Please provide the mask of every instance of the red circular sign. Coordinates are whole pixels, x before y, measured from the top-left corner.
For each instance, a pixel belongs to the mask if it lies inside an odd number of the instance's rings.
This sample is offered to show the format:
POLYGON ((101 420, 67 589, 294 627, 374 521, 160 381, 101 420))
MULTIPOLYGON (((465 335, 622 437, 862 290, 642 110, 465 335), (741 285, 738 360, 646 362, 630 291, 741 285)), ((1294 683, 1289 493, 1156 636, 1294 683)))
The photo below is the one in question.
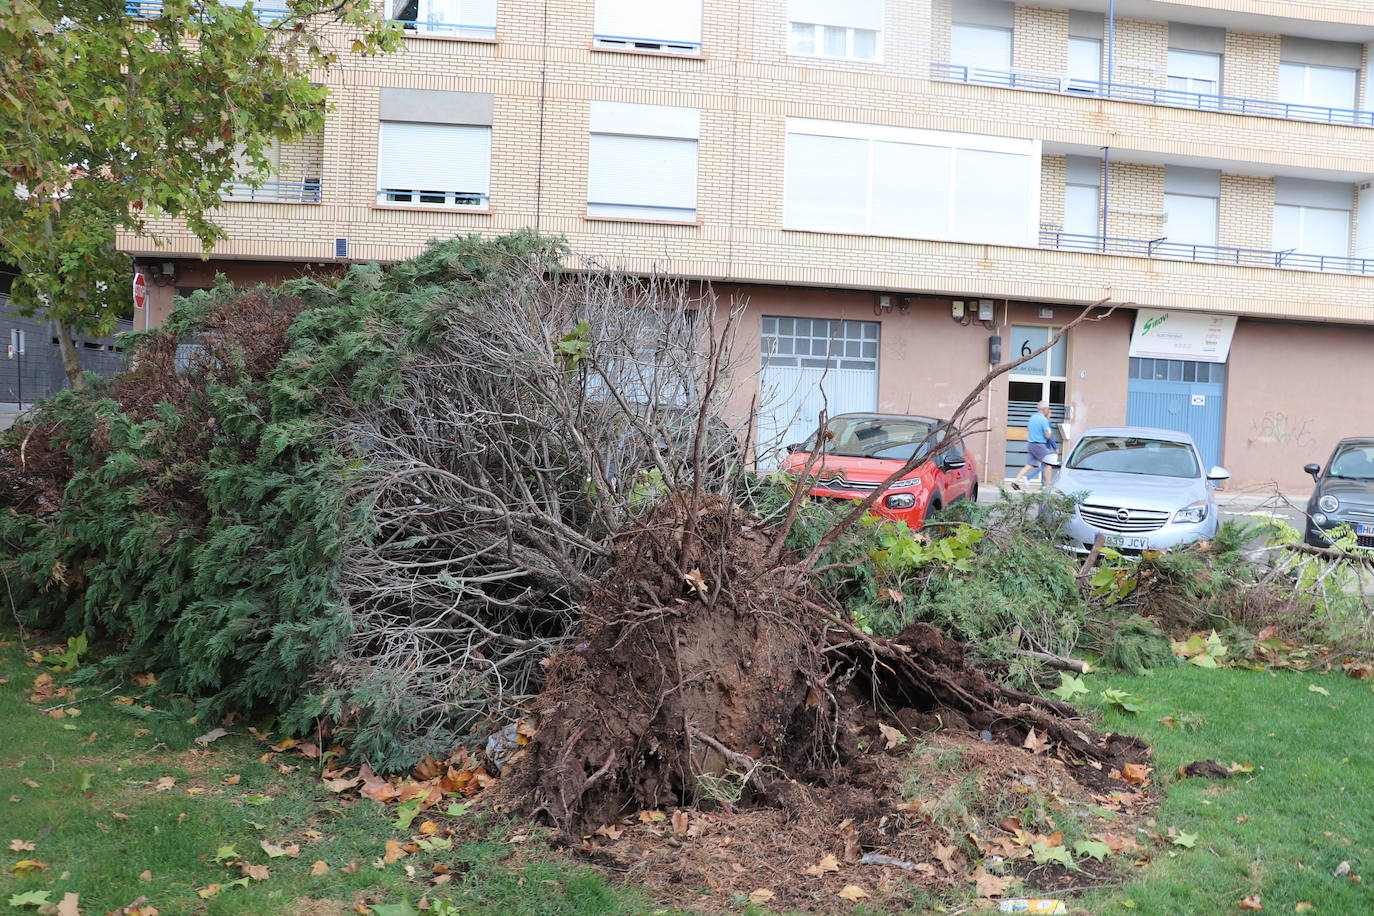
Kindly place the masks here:
POLYGON ((145 276, 140 272, 135 272, 133 280, 133 298, 135 309, 141 309, 145 307, 147 296, 147 286, 145 276))

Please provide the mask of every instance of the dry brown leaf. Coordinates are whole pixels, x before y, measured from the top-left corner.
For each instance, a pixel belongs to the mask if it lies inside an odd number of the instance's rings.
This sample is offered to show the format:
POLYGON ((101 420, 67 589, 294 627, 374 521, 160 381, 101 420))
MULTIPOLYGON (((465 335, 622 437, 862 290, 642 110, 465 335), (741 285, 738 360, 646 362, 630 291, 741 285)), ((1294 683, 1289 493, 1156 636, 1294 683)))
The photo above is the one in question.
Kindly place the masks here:
POLYGON ((27 778, 21 780, 24 785, 30 788, 34 788, 35 789, 40 787, 40 784, 34 780, 27 778))
POLYGON ((870 895, 857 885, 850 884, 846 886, 836 894, 841 898, 853 902, 857 902, 870 896, 870 895))
POLYGON ((34 851, 36 847, 34 843, 25 841, 18 839, 13 839, 10 843, 8 848, 12 851, 21 852, 30 851, 34 851))
POLYGON ((1264 910, 1261 901, 1261 895, 1257 893, 1249 895, 1240 900, 1237 904, 1240 909, 1251 911, 1259 911, 1264 910))
POLYGON ((878 723, 878 729, 886 744, 885 750, 891 750, 908 740, 902 732, 883 723, 878 723))
POLYGON ((438 826, 434 821, 427 820, 422 822, 418 829, 418 833, 425 836, 431 836, 438 832, 438 826))
POLYGON ((152 880, 153 876, 150 870, 145 870, 138 876, 140 881, 148 881, 152 880))
POLYGON ((311 874, 315 876, 321 876, 329 873, 329 865, 322 860, 317 860, 312 865, 311 870, 311 874))
POLYGON ((407 854, 402 844, 393 839, 387 839, 385 845, 385 853, 383 857, 383 862, 387 864, 393 863, 403 857, 407 854))
POLYGON ((227 786, 230 786, 239 784, 241 780, 241 774, 232 774, 224 777, 222 783, 227 786))
POLYGON ((54 912, 55 916, 80 916, 81 912, 79 905, 79 895, 75 893, 67 892, 56 906, 54 912))
POLYGON ((637 816, 642 823, 649 823, 666 821, 667 817, 662 811, 654 810, 641 810, 637 816))
POLYGON ((288 844, 282 847, 286 855, 291 858, 297 858, 300 854, 300 845, 293 843, 292 844, 288 844))
POLYGON ((1127 763, 1122 766, 1121 771, 1121 776, 1123 780, 1135 785, 1147 785, 1150 780, 1150 775, 1151 769, 1147 764, 1127 763))
POLYGON ((259 881, 266 881, 269 877, 269 867, 265 865, 251 865, 243 862, 240 867, 242 876, 259 881))
POLYGON ((448 884, 452 879, 452 875, 446 873, 435 876, 432 880, 432 884, 435 886, 440 886, 448 884))
POLYGON ((420 760, 412 772, 415 779, 422 781, 427 781, 437 778, 443 773, 445 768, 427 755, 420 760))
POLYGON ((748 895, 748 902, 754 905, 761 905, 769 902, 776 896, 773 891, 765 888, 757 888, 748 895))
POLYGON ((947 872, 952 874, 958 870, 956 863, 957 849, 952 845, 947 845, 936 843, 932 847, 933 854, 947 872))
POLYGON ((1023 748, 1030 750, 1034 754, 1039 754, 1043 753, 1050 747, 1050 743, 1047 737, 1043 734, 1037 733, 1032 727, 1022 745, 1023 748))
POLYGON ((157 780, 154 787, 156 791, 166 791, 175 787, 176 783, 176 779, 169 776, 164 776, 157 780))
POLYGON ((684 579, 691 588, 699 595, 705 596, 709 593, 709 588, 700 571, 698 568, 694 568, 683 575, 684 579))
POLYGON ((812 876, 819 877, 829 872, 837 872, 841 869, 839 862, 833 854, 826 854, 818 863, 803 869, 803 873, 812 876))
POLYGON ((988 872, 980 865, 970 876, 970 880, 974 883, 976 893, 982 897, 990 897, 1001 896, 1017 880, 1013 877, 999 877, 988 872))
POLYGON ((361 869, 361 864, 355 860, 350 862, 349 864, 340 868, 340 871, 346 874, 357 874, 361 869))
POLYGON ((857 861, 861 854, 861 846, 858 840, 852 819, 846 819, 838 826, 838 832, 843 842, 842 857, 845 861, 857 861))
POLYGON ((622 836, 624 832, 623 828, 613 825, 601 825, 593 831, 593 834, 605 837, 612 840, 617 840, 622 836))
POLYGON ((673 830, 679 836, 688 834, 690 826, 690 819, 686 812, 676 809, 670 819, 673 830))
POLYGON ((281 846, 264 841, 260 841, 259 845, 269 858, 275 858, 287 855, 285 849, 281 846))

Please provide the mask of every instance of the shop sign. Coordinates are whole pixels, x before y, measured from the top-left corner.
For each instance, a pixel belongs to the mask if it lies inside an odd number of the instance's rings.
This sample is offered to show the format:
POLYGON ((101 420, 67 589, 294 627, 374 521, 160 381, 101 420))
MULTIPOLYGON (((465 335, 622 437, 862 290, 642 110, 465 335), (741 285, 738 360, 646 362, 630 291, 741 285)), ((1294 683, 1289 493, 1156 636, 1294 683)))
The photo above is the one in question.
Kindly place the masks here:
POLYGON ((1130 357, 1174 359, 1216 363, 1226 363, 1236 324, 1237 317, 1187 311, 1140 309, 1137 313, 1129 350, 1130 357))

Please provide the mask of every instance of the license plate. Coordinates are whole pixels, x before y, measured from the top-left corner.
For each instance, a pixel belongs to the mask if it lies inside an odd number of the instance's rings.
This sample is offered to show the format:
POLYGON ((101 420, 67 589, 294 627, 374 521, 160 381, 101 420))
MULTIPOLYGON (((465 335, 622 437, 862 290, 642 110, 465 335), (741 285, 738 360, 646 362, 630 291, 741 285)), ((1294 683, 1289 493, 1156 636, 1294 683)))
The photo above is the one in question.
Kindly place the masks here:
POLYGON ((1355 524, 1355 531, 1358 536, 1374 536, 1374 525, 1368 524, 1355 524))
POLYGON ((1117 535, 1111 535, 1106 538, 1106 545, 1115 548, 1134 549, 1143 550, 1148 549, 1148 539, 1141 537, 1132 537, 1117 535))

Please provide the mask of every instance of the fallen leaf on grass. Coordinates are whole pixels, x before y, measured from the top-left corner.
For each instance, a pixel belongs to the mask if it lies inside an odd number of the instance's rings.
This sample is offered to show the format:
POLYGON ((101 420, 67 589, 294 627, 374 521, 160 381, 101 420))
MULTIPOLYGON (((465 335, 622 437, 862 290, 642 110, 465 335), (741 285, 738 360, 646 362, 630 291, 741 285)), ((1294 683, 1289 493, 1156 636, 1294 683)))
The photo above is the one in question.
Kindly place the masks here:
POLYGON ((264 865, 258 865, 242 864, 240 868, 242 876, 259 881, 263 881, 268 880, 270 872, 268 866, 264 865))
POLYGON ((1022 745, 1023 748, 1030 750, 1034 754, 1038 754, 1042 753, 1049 748, 1050 744, 1049 740, 1042 734, 1038 734, 1034 728, 1030 728, 1027 736, 1022 745))
POLYGON ((823 875, 828 872, 836 872, 840 871, 840 865, 834 854, 826 854, 818 863, 803 869, 803 873, 812 876, 818 877, 823 875))
POLYGON ((334 779, 328 779, 322 780, 328 789, 334 793, 341 793, 362 784, 363 780, 359 775, 352 777, 342 777, 334 779))
POLYGON ((1317 685, 1309 685, 1307 689, 1310 692, 1316 693, 1325 696, 1330 696, 1329 690, 1317 685))
POLYGON ((990 897, 1001 896, 1017 880, 1013 877, 1000 877, 987 872, 981 865, 969 876, 975 886, 976 893, 982 897, 990 897))
POLYGON ((231 774, 233 775, 228 775, 223 778, 222 783, 227 786, 230 786, 239 784, 241 780, 241 774, 231 774))
POLYGON ((662 811, 652 810, 654 811, 644 810, 638 813, 638 819, 643 823, 662 822, 668 818, 662 811))
POLYGON ((339 870, 346 874, 357 874, 361 869, 361 864, 356 861, 351 861, 348 865, 341 867, 339 870))
POLYGON ((418 833, 425 836, 431 836, 438 832, 438 826, 434 821, 426 820, 418 827, 418 833))
POLYGON ((53 912, 54 916, 80 916, 81 912, 79 906, 79 894, 69 892, 64 894, 63 898, 57 905, 53 912))
POLYGON ((318 860, 312 864, 311 873, 314 876, 320 876, 328 874, 329 870, 329 867, 327 863, 321 860, 318 860))
POLYGON ((1303 901, 1297 903, 1294 908, 1294 912, 1309 912, 1315 910, 1314 903, 1303 901))
POLYGON ((1237 904, 1240 909, 1252 911, 1258 911, 1263 910, 1260 894, 1253 894, 1245 897, 1241 900, 1237 904))
POLYGON ((153 876, 150 870, 145 870, 138 876, 140 881, 151 881, 153 876))
POLYGON ((765 888, 757 888, 748 895, 748 902, 754 905, 761 905, 770 901, 776 896, 774 892, 765 888))
POLYGON ((12 851, 22 852, 35 850, 35 844, 31 842, 27 842, 19 839, 13 839, 10 843, 8 848, 12 851))
POLYGON ((954 860, 957 854, 956 846, 951 845, 945 845, 938 843, 934 843, 932 849, 933 853, 938 860, 947 872, 954 873, 958 870, 954 860))
POLYGON ((221 884, 215 883, 209 885, 196 891, 197 895, 203 899, 208 899, 217 895, 223 890, 234 887, 245 887, 249 884, 249 880, 246 876, 239 879, 221 884))
POLYGON ((593 831, 593 834, 605 837, 612 840, 618 840, 624 833, 624 829, 614 825, 601 825, 593 831))
POLYGON ((1341 861, 1333 873, 1333 877, 1343 877, 1349 874, 1351 869, 1350 863, 1347 861, 1341 861))
POLYGON ((214 862, 219 863, 233 859, 238 858, 239 855, 234 845, 222 845, 217 848, 215 853, 212 858, 214 862))
POLYGON ((1172 844, 1185 848, 1194 848, 1196 844, 1197 835, 1188 833, 1181 832, 1171 840, 1172 844))
POLYGON ((1103 861, 1106 855, 1111 851, 1107 843, 1088 840, 1080 840, 1073 845, 1074 852, 1078 855, 1092 858, 1099 862, 1103 861))
POLYGON ((403 857, 407 854, 402 845, 394 839, 387 839, 385 845, 385 852, 382 861, 387 864, 393 863, 403 857))
POLYGON ((1150 776, 1150 767, 1144 764, 1128 763, 1122 766, 1121 775, 1123 780, 1134 785, 1144 785, 1148 784, 1150 776))
POLYGON ((221 727, 217 727, 206 733, 199 736, 194 739, 197 744, 203 745, 207 745, 229 734, 227 730, 221 727))
POLYGON ((856 902, 870 896, 870 895, 857 885, 850 884, 846 886, 836 894, 841 898, 852 902, 856 902))
POLYGON ((154 786, 156 791, 166 791, 175 787, 176 783, 176 779, 169 776, 165 776, 158 779, 154 786))
POLYGON ((25 874, 37 871, 43 871, 48 870, 49 866, 39 860, 23 859, 10 866, 9 871, 16 874, 25 874))
POLYGON ((48 905, 49 891, 30 891, 13 895, 7 900, 10 907, 32 906, 37 907, 48 905))

